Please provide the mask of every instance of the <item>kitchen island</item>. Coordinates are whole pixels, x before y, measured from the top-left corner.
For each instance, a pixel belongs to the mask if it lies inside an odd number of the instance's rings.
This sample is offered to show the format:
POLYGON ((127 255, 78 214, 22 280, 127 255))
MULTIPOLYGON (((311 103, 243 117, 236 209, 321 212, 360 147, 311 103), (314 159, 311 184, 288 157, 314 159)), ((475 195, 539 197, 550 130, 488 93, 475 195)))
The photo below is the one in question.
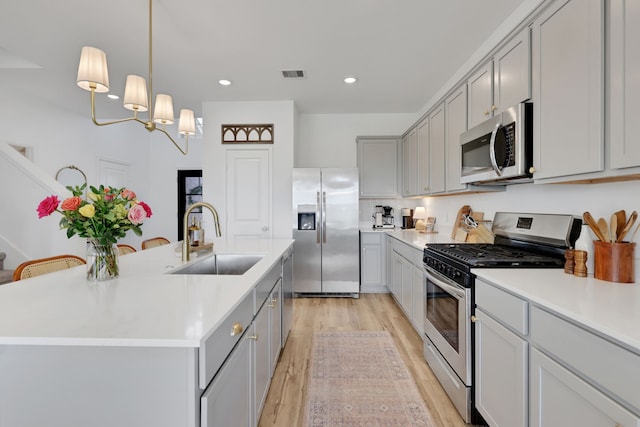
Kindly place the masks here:
MULTIPOLYGON (((280 276, 280 261, 294 242, 289 239, 215 242, 215 253, 260 254, 263 258, 243 275, 230 276, 169 274, 185 266, 180 257, 180 242, 120 257, 120 276, 116 279, 99 283, 87 282, 84 266, 0 286, 0 426, 16 427, 42 425, 57 426, 200 426, 201 397, 231 349, 243 331, 247 331, 262 302, 256 295, 268 295, 274 284, 261 285, 264 280, 276 281, 280 276), (232 344, 227 323, 236 315, 244 322, 232 344)), ((193 258, 188 264, 202 262, 211 252, 193 258)))

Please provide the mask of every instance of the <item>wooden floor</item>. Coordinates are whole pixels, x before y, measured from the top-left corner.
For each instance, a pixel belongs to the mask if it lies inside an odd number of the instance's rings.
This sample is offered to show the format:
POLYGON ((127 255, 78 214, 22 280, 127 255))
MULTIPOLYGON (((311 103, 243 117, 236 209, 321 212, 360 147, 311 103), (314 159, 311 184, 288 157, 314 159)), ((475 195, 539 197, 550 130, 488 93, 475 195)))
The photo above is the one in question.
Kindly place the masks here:
POLYGON ((302 420, 307 387, 306 381, 314 331, 327 330, 387 330, 391 334, 406 365, 413 375, 426 404, 438 427, 467 426, 457 412, 423 358, 422 340, 398 307, 390 294, 361 294, 360 299, 344 298, 294 298, 294 316, 293 327, 276 369, 259 424, 260 427, 276 426, 281 427, 302 427, 302 420))

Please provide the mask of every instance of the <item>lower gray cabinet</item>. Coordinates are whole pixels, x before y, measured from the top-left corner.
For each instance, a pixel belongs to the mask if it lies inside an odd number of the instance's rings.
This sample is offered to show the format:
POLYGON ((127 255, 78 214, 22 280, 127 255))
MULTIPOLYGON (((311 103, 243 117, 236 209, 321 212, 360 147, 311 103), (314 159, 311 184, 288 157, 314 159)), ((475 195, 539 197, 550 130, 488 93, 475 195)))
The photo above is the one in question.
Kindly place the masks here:
POLYGON ((269 325, 270 323, 270 334, 269 338, 270 344, 270 375, 273 376, 279 357, 282 346, 282 329, 283 327, 281 319, 282 305, 283 297, 282 280, 279 280, 275 286, 270 296, 269 302, 270 314, 269 325))
MULTIPOLYGON (((604 426, 627 427, 640 426, 640 419, 601 392, 534 348, 531 352, 531 427, 561 426, 599 427, 604 426)), ((603 360, 602 363, 610 363, 603 360)))
POLYGON ((256 422, 253 424, 256 425, 264 403, 269 387, 271 374, 270 363, 270 346, 269 339, 270 329, 269 318, 271 314, 271 308, 267 301, 259 311, 254 320, 252 327, 252 334, 249 338, 253 341, 253 355, 255 371, 254 370, 255 385, 254 412, 256 415, 256 422))
POLYGON ((528 343, 490 317, 480 309, 476 309, 475 320, 475 392, 476 408, 491 427, 514 427, 527 425, 527 381, 528 371, 527 359, 528 343))
POLYGON ((215 427, 224 426, 251 427, 255 424, 253 420, 252 395, 252 383, 251 376, 252 368, 251 345, 245 333, 201 398, 201 427, 215 427))

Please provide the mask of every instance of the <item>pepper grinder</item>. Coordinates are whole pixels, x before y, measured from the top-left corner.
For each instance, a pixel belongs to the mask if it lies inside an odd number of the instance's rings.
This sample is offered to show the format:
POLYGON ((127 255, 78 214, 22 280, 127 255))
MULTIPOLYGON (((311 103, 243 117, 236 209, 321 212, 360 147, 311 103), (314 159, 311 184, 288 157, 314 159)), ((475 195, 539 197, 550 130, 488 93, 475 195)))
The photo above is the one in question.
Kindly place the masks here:
POLYGON ((587 277, 588 273, 586 263, 588 255, 586 251, 582 250, 574 250, 574 258, 575 262, 574 269, 574 275, 578 277, 587 277))
POLYGON ((564 271, 567 274, 574 274, 574 269, 575 263, 574 256, 575 250, 573 249, 566 249, 564 253, 565 260, 564 271))

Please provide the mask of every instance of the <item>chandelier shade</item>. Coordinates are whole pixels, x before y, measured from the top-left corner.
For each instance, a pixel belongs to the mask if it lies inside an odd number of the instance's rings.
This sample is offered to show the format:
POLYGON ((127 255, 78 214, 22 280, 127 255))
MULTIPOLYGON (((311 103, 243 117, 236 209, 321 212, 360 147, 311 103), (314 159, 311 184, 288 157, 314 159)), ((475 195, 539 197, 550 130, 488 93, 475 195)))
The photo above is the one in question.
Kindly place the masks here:
POLYGON ((92 47, 86 46, 82 48, 77 77, 77 82, 78 86, 85 90, 90 91, 92 90, 98 93, 105 93, 109 91, 109 81, 106 57, 105 51, 92 47))
POLYGON ((180 109, 179 128, 179 133, 183 135, 195 135, 195 123, 194 112, 189 109, 180 109))
POLYGON ((172 98, 170 95, 162 94, 157 94, 156 98, 154 114, 153 118, 155 123, 162 124, 173 124, 174 119, 172 98))
POLYGON ((148 111, 148 99, 146 81, 143 77, 135 75, 128 75, 126 81, 123 103, 124 108, 133 111, 142 111, 140 112, 148 111))

